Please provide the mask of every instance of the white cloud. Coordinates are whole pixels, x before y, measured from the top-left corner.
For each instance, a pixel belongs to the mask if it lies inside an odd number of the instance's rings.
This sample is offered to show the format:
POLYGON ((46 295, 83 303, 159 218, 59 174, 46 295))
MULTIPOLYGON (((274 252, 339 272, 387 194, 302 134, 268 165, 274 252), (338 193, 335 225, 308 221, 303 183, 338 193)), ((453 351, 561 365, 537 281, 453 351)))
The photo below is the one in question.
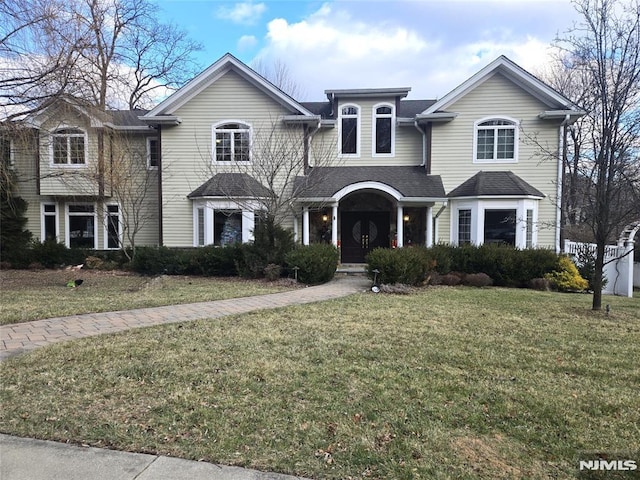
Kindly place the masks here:
POLYGON ((240 37, 237 43, 237 47, 239 51, 247 51, 252 49, 256 47, 258 43, 258 41, 256 37, 252 35, 244 35, 240 37))
MULTIPOLYGON (((505 55, 526 69, 534 72, 547 62, 550 38, 548 32, 538 35, 534 27, 528 27, 526 20, 532 16, 531 3, 527 2, 527 9, 520 9, 488 30, 485 22, 473 21, 478 12, 459 9, 456 15, 460 20, 457 28, 452 28, 451 22, 438 21, 454 18, 449 5, 437 11, 424 11, 425 4, 406 3, 403 11, 400 7, 391 13, 386 3, 369 2, 367 11, 349 13, 348 8, 363 5, 359 2, 345 2, 323 6, 310 16, 295 23, 282 18, 272 19, 267 26, 266 45, 258 55, 262 62, 283 62, 310 97, 300 100, 322 100, 324 89, 340 88, 412 87, 410 98, 440 98, 500 55, 505 55), (425 22, 423 18, 431 18, 432 22, 425 22)), ((429 2, 431 8, 440 8, 442 4, 429 2)))
POLYGON ((265 3, 260 3, 244 2, 242 3, 237 3, 232 7, 221 7, 216 11, 216 16, 221 19, 229 20, 235 23, 248 25, 252 25, 258 22, 262 15, 266 11, 266 7, 265 3))

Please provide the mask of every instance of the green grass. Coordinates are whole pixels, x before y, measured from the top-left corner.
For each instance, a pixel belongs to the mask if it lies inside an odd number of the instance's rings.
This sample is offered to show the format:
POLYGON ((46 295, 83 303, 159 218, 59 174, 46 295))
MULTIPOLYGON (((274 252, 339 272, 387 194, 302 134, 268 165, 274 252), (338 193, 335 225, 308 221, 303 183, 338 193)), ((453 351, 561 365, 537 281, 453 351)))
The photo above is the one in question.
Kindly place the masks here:
POLYGON ((637 452, 640 448, 638 389, 640 382, 640 299, 609 297, 611 315, 590 312, 590 296, 515 290, 438 287, 407 296, 360 294, 338 300, 219 319, 153 328, 59 344, 2 363, 0 432, 141 452, 156 453, 319 478, 443 479, 448 478, 575 478, 579 452, 596 450, 637 452))
POLYGON ((0 274, 0 325, 75 314, 125 310, 129 309, 198 302, 264 294, 287 290, 291 286, 263 281, 252 281, 239 279, 178 276, 147 277, 123 272, 109 272, 86 270, 74 271, 58 270, 27 271, 23 270, 2 270, 0 274), (66 287, 67 281, 83 278, 83 284, 77 288, 66 287))

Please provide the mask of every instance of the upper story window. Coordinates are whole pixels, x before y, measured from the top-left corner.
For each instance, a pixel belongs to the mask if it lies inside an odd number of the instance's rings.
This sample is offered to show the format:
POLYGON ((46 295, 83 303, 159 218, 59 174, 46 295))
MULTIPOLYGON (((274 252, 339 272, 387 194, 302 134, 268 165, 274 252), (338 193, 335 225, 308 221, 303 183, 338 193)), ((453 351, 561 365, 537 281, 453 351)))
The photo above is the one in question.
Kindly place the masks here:
POLYGON ((393 123, 394 115, 394 108, 389 105, 380 106, 374 107, 374 119, 373 126, 374 130, 373 134, 374 148, 374 155, 393 155, 394 135, 393 123))
POLYGON ((214 126, 213 130, 215 161, 220 162, 245 162, 250 160, 251 130, 249 125, 239 123, 225 123, 214 126))
POLYGON ((518 136, 517 121, 505 118, 496 118, 494 119, 482 120, 476 123, 475 128, 474 157, 474 162, 517 162, 517 154, 518 136))
POLYGON ((359 154, 360 124, 360 108, 355 105, 349 105, 347 106, 343 106, 340 111, 340 144, 341 148, 340 153, 343 155, 351 155, 356 156, 359 154))
POLYGON ((0 160, 4 166, 9 168, 13 168, 14 164, 13 151, 12 147, 12 143, 10 139, 6 137, 0 137, 0 160))
POLYGON ((52 136, 52 152, 53 164, 60 165, 81 165, 86 163, 85 140, 85 133, 78 129, 69 128, 57 130, 52 136))
POLYGON ((147 168, 154 169, 158 168, 160 160, 160 152, 159 147, 160 147, 158 138, 154 137, 148 137, 147 140, 147 168))

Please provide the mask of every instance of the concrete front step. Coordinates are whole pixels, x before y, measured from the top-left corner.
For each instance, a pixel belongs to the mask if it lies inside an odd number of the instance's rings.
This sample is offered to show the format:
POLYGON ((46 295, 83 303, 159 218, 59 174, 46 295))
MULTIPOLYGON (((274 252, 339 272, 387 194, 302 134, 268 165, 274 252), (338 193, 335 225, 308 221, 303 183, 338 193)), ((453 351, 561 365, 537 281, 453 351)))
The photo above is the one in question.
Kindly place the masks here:
POLYGON ((356 275, 366 275, 367 268, 367 264, 339 264, 336 272, 337 274, 356 275))

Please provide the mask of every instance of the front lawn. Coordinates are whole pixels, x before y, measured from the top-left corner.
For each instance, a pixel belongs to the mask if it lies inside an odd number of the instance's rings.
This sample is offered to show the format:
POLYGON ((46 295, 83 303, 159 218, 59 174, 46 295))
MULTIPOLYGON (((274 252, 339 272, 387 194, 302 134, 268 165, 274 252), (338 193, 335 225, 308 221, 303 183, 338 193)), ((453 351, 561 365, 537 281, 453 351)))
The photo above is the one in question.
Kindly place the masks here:
POLYGON ((186 303, 209 301, 279 292, 291 288, 291 284, 228 278, 173 276, 148 277, 122 271, 70 270, 0 270, 0 325, 75 314, 114 311, 186 303), (82 279, 83 283, 77 288, 67 288, 68 281, 82 279))
POLYGON ((0 432, 141 452, 149 452, 318 478, 444 479, 449 478, 576 478, 579 457, 585 452, 629 452, 635 456, 640 449, 638 390, 640 379, 640 299, 605 297, 612 309, 609 315, 589 311, 591 296, 518 290, 433 287, 408 296, 359 294, 338 300, 211 320, 163 326, 57 344, 2 363, 0 432))

